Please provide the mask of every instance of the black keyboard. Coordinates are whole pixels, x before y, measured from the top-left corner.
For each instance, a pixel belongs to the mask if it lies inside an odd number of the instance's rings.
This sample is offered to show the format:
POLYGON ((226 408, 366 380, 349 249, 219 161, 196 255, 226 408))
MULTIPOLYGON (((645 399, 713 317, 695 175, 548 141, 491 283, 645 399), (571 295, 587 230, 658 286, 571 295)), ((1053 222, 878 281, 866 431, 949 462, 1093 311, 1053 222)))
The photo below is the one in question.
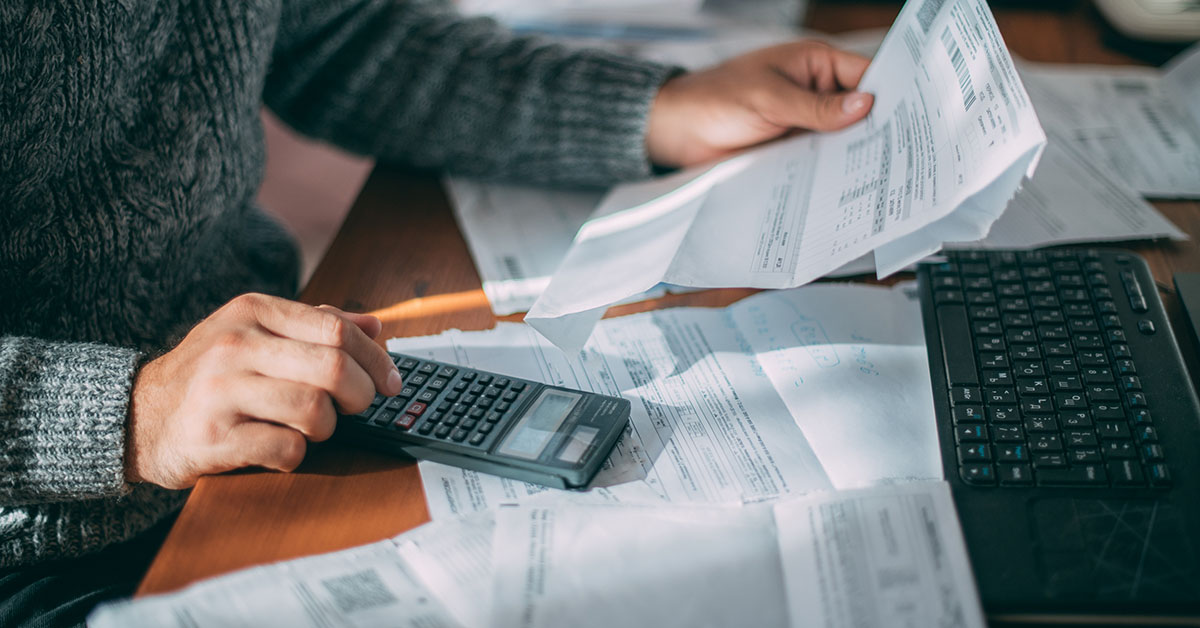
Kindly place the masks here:
POLYGON ((1148 267, 1142 259, 1130 253, 1107 250, 1064 249, 1047 251, 948 251, 943 262, 921 264, 918 270, 935 393, 945 465, 969 485, 993 487, 1050 486, 1162 488, 1173 482, 1166 451, 1155 418, 1174 410, 1171 391, 1156 390, 1150 381, 1161 368, 1182 369, 1182 363, 1148 267))

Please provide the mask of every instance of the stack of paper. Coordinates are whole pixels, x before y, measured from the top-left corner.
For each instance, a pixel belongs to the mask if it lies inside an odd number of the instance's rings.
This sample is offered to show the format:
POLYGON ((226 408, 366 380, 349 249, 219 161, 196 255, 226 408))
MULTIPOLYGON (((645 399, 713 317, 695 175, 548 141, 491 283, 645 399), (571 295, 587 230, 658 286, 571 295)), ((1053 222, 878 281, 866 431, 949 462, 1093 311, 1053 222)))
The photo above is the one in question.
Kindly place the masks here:
POLYGON ((607 307, 662 282, 693 287, 745 286, 779 288, 805 284, 873 250, 879 274, 893 273, 950 242, 980 239, 1004 210, 1025 175, 1031 175, 1046 140, 984 0, 925 0, 906 4, 859 87, 875 94, 874 110, 867 120, 839 133, 803 136, 778 142, 715 165, 688 170, 666 178, 615 188, 581 229, 563 263, 525 320, 562 348, 580 348, 607 307))
POLYGON ((801 626, 844 627, 888 625, 973 627, 985 625, 947 484, 915 483, 902 486, 819 494, 766 506, 736 507, 643 507, 551 506, 505 509, 471 517, 434 522, 390 540, 346 551, 256 568, 193 585, 179 593, 102 606, 88 618, 92 628, 191 627, 200 625, 318 627, 336 626, 487 627, 588 627, 801 626))
POLYGON ((389 350, 630 399, 632 406, 629 428, 589 493, 567 492, 426 461, 419 463, 428 506, 433 519, 486 510, 534 499, 568 499, 575 503, 748 503, 821 489, 859 487, 891 482, 942 478, 920 310, 907 285, 894 288, 824 284, 758 294, 724 309, 678 308, 604 320, 584 350, 567 356, 524 325, 502 323, 495 330, 476 332, 451 331, 438 336, 389 340, 389 350))

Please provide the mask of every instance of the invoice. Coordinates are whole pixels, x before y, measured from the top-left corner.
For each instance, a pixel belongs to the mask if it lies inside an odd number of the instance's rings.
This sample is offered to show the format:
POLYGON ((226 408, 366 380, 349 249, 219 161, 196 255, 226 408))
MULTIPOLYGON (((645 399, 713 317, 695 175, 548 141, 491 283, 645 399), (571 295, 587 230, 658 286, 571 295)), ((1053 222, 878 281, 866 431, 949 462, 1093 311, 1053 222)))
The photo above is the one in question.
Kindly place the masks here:
POLYGON ((666 178, 615 188, 577 235, 567 257, 525 320, 562 348, 581 348, 606 306, 663 282, 693 287, 746 286, 778 288, 807 283, 873 250, 880 274, 888 274, 937 249, 951 235, 956 240, 981 238, 1017 189, 1022 175, 1031 174, 1046 140, 987 7, 983 0, 925 0, 906 4, 860 84, 877 98, 867 121, 835 134, 802 136, 757 149, 718 164, 681 172, 666 178), (933 223, 936 229, 922 235, 915 232, 933 223))
POLYGON ((605 320, 586 349, 568 357, 524 325, 504 324, 486 332, 450 332, 437 336, 388 340, 388 349, 591 391, 625 396, 632 401, 631 427, 594 483, 604 488, 587 493, 565 492, 429 462, 419 463, 430 513, 435 519, 538 498, 612 502, 751 502, 831 487, 841 488, 912 479, 940 479, 941 467, 919 309, 905 289, 825 284, 755 295, 725 309, 679 308, 605 320))

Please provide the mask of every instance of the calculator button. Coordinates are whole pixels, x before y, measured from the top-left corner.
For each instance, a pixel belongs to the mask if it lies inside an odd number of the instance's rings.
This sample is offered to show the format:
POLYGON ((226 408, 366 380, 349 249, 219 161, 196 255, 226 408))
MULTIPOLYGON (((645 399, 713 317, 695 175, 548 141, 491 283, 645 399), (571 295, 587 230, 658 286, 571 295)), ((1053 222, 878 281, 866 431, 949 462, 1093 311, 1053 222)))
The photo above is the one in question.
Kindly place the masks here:
POLYGON ((506 402, 512 402, 518 397, 518 393, 514 391, 508 391, 503 396, 503 400, 506 402))
POLYGON ((427 421, 431 423, 436 423, 442 420, 446 416, 444 411, 436 411, 427 416, 427 421))
POLYGON ((461 428, 467 430, 471 430, 475 428, 478 424, 478 420, 474 419, 469 419, 462 422, 461 428))
POLYGON ((446 378, 437 377, 430 381, 428 387, 429 389, 439 391, 445 388, 448 382, 446 378))
POLYGON ((507 378, 501 378, 496 380, 495 384, 497 387, 504 388, 510 384, 510 380, 507 378))
POLYGON ((403 410, 407 402, 406 400, 398 397, 390 399, 385 403, 383 407, 390 410, 397 411, 403 410))
POLYGON ((364 422, 369 420, 372 416, 379 408, 375 406, 371 406, 364 410, 351 416, 356 419, 364 422))
POLYGON ((415 359, 411 358, 401 358, 397 365, 400 369, 411 370, 415 369, 419 365, 419 361, 415 359))
POLYGON ((462 415, 466 413, 469 408, 469 406, 463 403, 459 403, 454 405, 451 411, 453 415, 462 415))
POLYGON ((502 417, 502 414, 498 412, 491 412, 486 415, 486 421, 490 423, 496 423, 500 421, 502 417))
POLYGON ((469 432, 466 430, 460 428, 460 429, 455 430, 453 434, 451 435, 451 439, 457 442, 461 442, 468 436, 469 432))
POLYGON ((383 403, 389 398, 385 396, 377 393, 371 403, 371 407, 374 408, 379 406, 383 404, 383 403))
POLYGON ((461 392, 467 388, 468 384, 465 380, 460 380, 453 385, 453 390, 461 392))
POLYGON ((482 434, 486 434, 491 432, 493 428, 492 423, 485 422, 480 424, 477 431, 482 434))
POLYGON ((438 375, 444 378, 448 379, 453 378, 456 373, 457 375, 458 369, 453 367, 448 366, 444 366, 438 371, 438 375))
POLYGON ((452 391, 447 393, 445 397, 445 401, 451 401, 451 402, 459 400, 461 394, 457 391, 452 391))
POLYGON ((397 397, 406 398, 410 398, 417 393, 417 388, 410 385, 406 385, 402 388, 401 392, 396 395, 397 397))
POLYGON ((454 426, 458 424, 462 417, 453 414, 448 416, 443 419, 442 424, 446 426, 454 426))
POLYGON ((472 371, 464 371, 462 377, 462 381, 469 382, 474 380, 476 376, 476 373, 472 371))
POLYGON ((493 387, 489 387, 483 392, 484 396, 492 398, 498 397, 500 395, 502 388, 493 387))
POLYGON ((386 426, 390 424, 395 417, 397 413, 393 411, 385 409, 382 409, 376 414, 372 420, 373 425, 386 426))
POLYGON ((481 408, 475 408, 470 411, 468 416, 473 419, 479 419, 484 417, 485 411, 481 408))
POLYGON ((406 411, 408 413, 418 417, 426 411, 427 405, 421 402, 415 402, 410 405, 406 411))
POLYGON ((418 417, 411 414, 404 414, 399 416, 393 424, 394 427, 406 430, 412 427, 415 423, 418 417))
POLYGON ((453 428, 449 425, 443 424, 434 432, 434 436, 445 439, 444 438, 448 437, 451 433, 453 428))
POLYGON ((511 389, 519 392, 525 389, 526 384, 522 382, 514 382, 511 387, 511 389))
POLYGON ((485 397, 480 398, 476 405, 478 407, 486 409, 490 407, 494 400, 491 398, 485 396, 485 397))
POLYGON ((438 391, 427 389, 421 392, 417 397, 417 400, 428 404, 432 402, 438 395, 438 391))
POLYGON ((485 374, 480 374, 477 380, 479 384, 487 385, 493 380, 493 376, 485 374))
POLYGON ((485 389, 485 385, 477 384, 473 386, 469 389, 470 394, 477 395, 481 394, 485 389))
POLYGON ((406 383, 418 388, 424 384, 428 379, 427 375, 417 374, 419 375, 414 375, 406 380, 406 383))
POLYGON ((508 411, 511 407, 511 403, 507 402, 501 402, 495 405, 495 410, 499 412, 504 412, 508 411))
POLYGON ((438 365, 431 363, 424 363, 418 370, 418 372, 427 375, 431 375, 437 372, 438 368, 438 365))
POLYGON ((485 441, 486 435, 482 433, 476 433, 470 439, 469 443, 474 446, 479 446, 485 441))
POLYGON ((435 424, 431 422, 427 421, 418 428, 417 432, 422 435, 429 435, 433 431, 435 424))

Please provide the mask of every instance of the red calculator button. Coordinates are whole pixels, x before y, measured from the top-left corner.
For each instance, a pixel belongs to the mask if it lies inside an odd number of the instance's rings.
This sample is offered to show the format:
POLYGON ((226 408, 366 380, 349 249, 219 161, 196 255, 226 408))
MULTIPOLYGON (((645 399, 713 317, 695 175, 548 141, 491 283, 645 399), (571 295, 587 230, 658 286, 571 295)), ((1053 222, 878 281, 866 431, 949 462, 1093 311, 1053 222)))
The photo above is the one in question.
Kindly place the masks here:
POLYGON ((415 424, 417 417, 411 414, 405 414, 397 418, 393 425, 397 428, 406 430, 410 428, 415 424))

